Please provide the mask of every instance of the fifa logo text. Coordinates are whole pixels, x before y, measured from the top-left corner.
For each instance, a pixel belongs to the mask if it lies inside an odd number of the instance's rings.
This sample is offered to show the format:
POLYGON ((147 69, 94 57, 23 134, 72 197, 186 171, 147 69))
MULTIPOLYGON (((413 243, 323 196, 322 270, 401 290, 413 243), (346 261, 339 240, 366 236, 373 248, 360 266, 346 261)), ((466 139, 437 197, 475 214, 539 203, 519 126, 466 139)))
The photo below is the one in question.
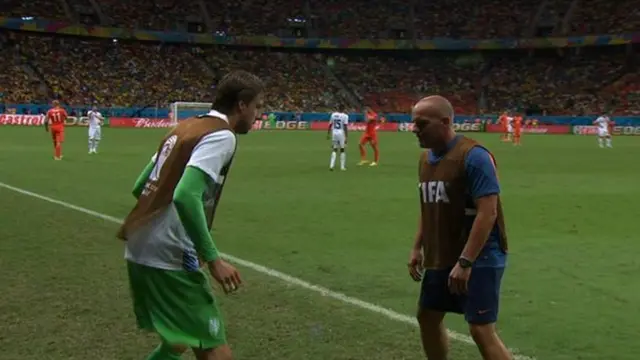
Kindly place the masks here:
POLYGON ((422 202, 425 203, 450 203, 449 198, 446 191, 446 183, 442 181, 429 181, 427 182, 423 182, 419 184, 421 194, 422 202))

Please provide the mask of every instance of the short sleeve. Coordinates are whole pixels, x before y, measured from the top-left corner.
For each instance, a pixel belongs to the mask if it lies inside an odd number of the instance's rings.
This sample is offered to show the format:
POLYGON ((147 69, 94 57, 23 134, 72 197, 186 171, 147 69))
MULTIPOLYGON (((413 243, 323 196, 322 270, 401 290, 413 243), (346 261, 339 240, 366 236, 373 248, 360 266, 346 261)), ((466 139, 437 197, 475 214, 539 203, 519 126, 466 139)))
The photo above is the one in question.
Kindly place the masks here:
POLYGON ((473 147, 467 154, 465 161, 465 166, 468 183, 468 190, 472 198, 475 199, 491 195, 496 195, 500 193, 500 188, 494 161, 490 153, 485 149, 481 147, 473 147))
POLYGON ((236 140, 235 136, 231 131, 223 130, 208 135, 202 138, 195 147, 187 166, 191 166, 200 169, 205 173, 215 182, 219 182, 220 173, 223 168, 232 159, 236 146, 236 140))
POLYGON ((349 117, 350 116, 346 115, 344 117, 344 124, 348 124, 349 122, 349 117))

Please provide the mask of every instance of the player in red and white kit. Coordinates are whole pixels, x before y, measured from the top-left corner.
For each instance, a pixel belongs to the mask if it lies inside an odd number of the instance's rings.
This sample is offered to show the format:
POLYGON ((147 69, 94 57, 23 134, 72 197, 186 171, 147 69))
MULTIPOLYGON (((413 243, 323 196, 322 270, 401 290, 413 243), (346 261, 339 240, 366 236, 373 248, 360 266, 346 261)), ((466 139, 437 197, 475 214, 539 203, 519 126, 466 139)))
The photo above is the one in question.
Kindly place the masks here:
POLYGON ((58 100, 52 101, 53 108, 48 111, 44 123, 46 132, 47 131, 48 133, 50 128, 54 147, 54 160, 62 160, 62 144, 64 141, 64 125, 68 115, 65 109, 61 107, 58 100))
POLYGON ((379 153, 377 132, 378 122, 378 116, 375 112, 368 108, 365 113, 365 118, 367 122, 366 127, 365 133, 361 137, 359 145, 361 160, 357 165, 363 165, 369 163, 366 159, 366 153, 365 146, 368 142, 372 148, 374 152, 374 162, 371 163, 370 166, 377 166, 379 161, 379 153))

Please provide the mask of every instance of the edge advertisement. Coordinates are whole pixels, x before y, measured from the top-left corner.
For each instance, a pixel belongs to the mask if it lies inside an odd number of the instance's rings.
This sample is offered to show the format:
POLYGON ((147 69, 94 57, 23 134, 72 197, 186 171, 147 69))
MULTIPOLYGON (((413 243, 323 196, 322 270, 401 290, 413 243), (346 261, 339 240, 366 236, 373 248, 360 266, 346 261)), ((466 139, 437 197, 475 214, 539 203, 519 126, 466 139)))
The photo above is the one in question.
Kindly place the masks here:
MULTIPOLYGON (((485 125, 482 123, 453 123, 453 127, 456 132, 485 132, 485 125)), ((397 126, 397 130, 401 132, 412 132, 414 127, 412 123, 398 123, 397 126)))
MULTIPOLYGON (((612 135, 633 136, 640 136, 640 126, 614 126, 610 129, 612 135)), ((572 133, 576 135, 597 135, 598 131, 597 126, 589 125, 578 125, 572 127, 572 133)))

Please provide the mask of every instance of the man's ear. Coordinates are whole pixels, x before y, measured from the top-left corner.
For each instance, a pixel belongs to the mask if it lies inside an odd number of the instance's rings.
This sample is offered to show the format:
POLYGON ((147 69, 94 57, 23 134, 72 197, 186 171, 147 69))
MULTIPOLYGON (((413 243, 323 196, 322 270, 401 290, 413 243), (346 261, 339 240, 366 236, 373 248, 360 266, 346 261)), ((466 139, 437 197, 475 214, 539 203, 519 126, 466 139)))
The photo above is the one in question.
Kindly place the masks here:
POLYGON ((238 110, 240 113, 244 112, 247 107, 247 105, 244 101, 240 100, 237 105, 238 110))

